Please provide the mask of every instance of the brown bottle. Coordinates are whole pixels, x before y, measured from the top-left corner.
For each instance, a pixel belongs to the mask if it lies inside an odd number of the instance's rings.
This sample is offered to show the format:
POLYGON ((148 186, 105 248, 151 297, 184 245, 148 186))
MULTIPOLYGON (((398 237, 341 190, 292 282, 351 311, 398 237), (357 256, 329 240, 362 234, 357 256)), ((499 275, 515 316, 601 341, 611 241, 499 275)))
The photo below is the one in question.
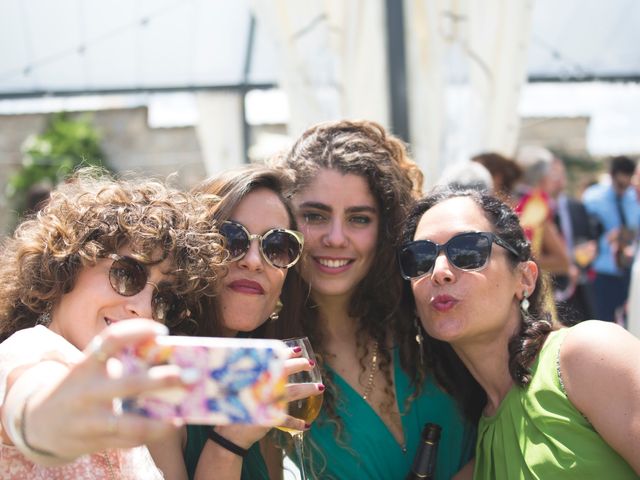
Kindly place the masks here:
POLYGON ((428 479, 435 478, 435 473, 438 445, 440 439, 441 429, 439 425, 432 423, 426 423, 422 432, 421 441, 416 454, 412 468, 405 480, 428 479))

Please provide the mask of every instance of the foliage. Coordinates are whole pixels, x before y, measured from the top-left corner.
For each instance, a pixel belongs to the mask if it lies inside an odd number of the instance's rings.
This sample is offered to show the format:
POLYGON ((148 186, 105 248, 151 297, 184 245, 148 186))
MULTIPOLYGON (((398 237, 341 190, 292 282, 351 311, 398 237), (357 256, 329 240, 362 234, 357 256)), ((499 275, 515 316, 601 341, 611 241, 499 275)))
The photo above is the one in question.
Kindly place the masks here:
POLYGON ((26 210, 33 207, 29 202, 29 196, 35 189, 52 188, 66 178, 80 166, 107 166, 103 163, 104 155, 100 146, 100 135, 88 117, 71 118, 65 113, 56 113, 51 116, 44 133, 30 136, 24 143, 22 148, 23 156, 22 167, 9 179, 6 191, 6 196, 12 203, 13 208, 19 218, 26 210))

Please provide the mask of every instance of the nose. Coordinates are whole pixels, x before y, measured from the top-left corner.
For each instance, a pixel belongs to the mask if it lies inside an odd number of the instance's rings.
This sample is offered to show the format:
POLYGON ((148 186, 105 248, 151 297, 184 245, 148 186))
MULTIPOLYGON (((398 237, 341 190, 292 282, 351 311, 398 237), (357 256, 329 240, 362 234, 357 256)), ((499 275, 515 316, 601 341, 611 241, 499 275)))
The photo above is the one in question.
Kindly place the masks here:
POLYGON ((250 241, 249 249, 246 253, 242 258, 238 260, 238 266, 241 268, 247 269, 251 271, 262 271, 264 267, 263 259, 259 247, 259 240, 255 238, 250 241))
POLYGON ((329 225, 328 230, 325 234, 323 238, 323 242, 325 246, 334 247, 342 247, 346 245, 347 241, 347 237, 345 234, 344 227, 341 220, 336 217, 329 225))
POLYGON ((444 284, 453 282, 455 279, 454 269, 450 263, 448 257, 446 256, 444 251, 441 251, 436 258, 433 268, 431 277, 433 282, 437 284, 444 284))
POLYGON ((144 289, 135 295, 126 298, 126 309, 131 318, 152 318, 152 308, 151 306, 152 296, 156 288, 154 284, 148 282, 144 289))

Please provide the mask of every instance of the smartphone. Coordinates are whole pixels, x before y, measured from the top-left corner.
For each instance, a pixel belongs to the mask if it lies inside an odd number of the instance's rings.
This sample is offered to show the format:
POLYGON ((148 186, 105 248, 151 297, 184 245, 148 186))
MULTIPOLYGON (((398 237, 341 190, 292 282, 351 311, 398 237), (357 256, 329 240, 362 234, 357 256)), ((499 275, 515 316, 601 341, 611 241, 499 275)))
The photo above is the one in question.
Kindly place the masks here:
POLYGON ((219 425, 240 423, 268 426, 274 426, 283 422, 287 411, 287 402, 285 396, 286 375, 284 363, 288 356, 288 350, 285 344, 278 340, 171 336, 161 336, 125 350, 120 357, 123 375, 139 372, 168 365, 175 365, 197 381, 186 388, 174 388, 158 390, 122 400, 122 410, 154 418, 171 419, 181 418, 185 423, 219 425))

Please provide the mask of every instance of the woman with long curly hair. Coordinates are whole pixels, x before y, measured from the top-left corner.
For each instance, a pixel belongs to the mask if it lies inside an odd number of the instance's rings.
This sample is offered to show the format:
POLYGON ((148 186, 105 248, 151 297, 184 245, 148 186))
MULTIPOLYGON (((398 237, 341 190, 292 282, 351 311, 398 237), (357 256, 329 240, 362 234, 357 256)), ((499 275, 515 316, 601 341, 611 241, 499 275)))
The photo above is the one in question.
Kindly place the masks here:
POLYGON ((469 459, 474 430, 464 423, 454 401, 437 387, 426 365, 421 362, 420 337, 416 337, 417 325, 413 312, 401 303, 402 283, 395 254, 402 222, 422 186, 422 173, 408 155, 404 144, 375 123, 366 121, 340 121, 320 124, 308 129, 279 160, 278 164, 294 171, 296 177, 290 195, 299 227, 305 237, 306 254, 298 269, 310 289, 305 308, 296 326, 310 338, 322 369, 323 381, 327 387, 320 415, 306 435, 310 467, 318 478, 351 478, 384 479, 404 477, 410 470, 424 424, 429 422, 439 423, 443 428, 436 478, 451 478, 469 459))
POLYGON ((154 180, 115 180, 97 171, 83 170, 53 192, 45 208, 19 225, 13 237, 3 240, 0 269, 0 404, 2 411, 2 443, 0 447, 0 478, 22 479, 41 478, 61 479, 74 478, 163 479, 145 447, 135 447, 168 435, 175 429, 170 423, 118 411, 113 399, 161 388, 187 386, 177 372, 146 372, 129 377, 112 376, 106 362, 126 347, 159 334, 194 331, 201 296, 213 293, 224 258, 222 238, 212 230, 205 206, 188 195, 154 180))
POLYGON ((595 320, 587 321, 570 328, 555 328, 546 307, 546 284, 532 255, 532 249, 515 213, 497 198, 477 192, 443 190, 431 194, 419 201, 408 216, 399 253, 402 276, 409 281, 412 298, 425 331, 426 352, 441 383, 459 402, 471 421, 479 420, 474 479, 602 478, 635 479, 640 473, 640 341, 619 326, 595 320))

